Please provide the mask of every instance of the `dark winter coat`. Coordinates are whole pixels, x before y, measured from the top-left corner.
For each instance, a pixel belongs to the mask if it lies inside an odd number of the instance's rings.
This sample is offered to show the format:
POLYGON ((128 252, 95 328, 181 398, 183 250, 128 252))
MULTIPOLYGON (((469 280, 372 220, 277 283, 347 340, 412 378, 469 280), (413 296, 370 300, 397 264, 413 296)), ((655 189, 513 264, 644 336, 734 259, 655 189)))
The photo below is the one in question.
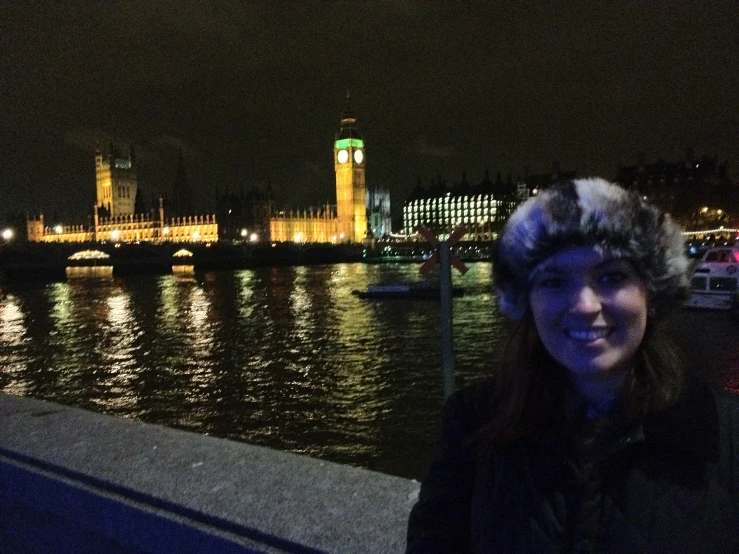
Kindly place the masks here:
POLYGON ((497 450, 465 439, 486 423, 486 401, 490 396, 490 382, 454 394, 445 405, 441 440, 409 520, 407 553, 497 552, 688 552, 739 553, 739 397, 716 392, 698 380, 689 380, 679 403, 662 412, 650 415, 640 424, 634 425, 606 441, 596 462, 588 465, 588 470, 574 463, 568 447, 555 437, 517 442, 497 450))

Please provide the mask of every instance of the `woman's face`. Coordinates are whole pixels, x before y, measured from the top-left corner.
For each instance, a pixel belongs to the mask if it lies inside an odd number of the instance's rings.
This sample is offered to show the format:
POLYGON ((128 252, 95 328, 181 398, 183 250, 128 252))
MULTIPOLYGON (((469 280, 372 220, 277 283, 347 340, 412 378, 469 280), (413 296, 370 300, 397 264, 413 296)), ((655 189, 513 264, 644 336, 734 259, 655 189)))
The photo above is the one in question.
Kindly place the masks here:
POLYGON ((648 294, 645 286, 629 261, 605 257, 590 247, 579 247, 560 252, 543 261, 534 271, 529 298, 535 324, 543 345, 552 357, 568 370, 575 380, 588 380, 614 377, 628 369, 645 333, 648 307, 648 294))

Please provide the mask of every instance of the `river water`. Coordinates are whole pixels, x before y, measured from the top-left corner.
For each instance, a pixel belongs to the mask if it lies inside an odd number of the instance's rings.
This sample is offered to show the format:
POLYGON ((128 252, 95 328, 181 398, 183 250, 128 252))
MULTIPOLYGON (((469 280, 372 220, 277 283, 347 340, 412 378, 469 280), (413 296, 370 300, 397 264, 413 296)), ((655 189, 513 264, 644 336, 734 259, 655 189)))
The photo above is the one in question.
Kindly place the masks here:
MULTIPOLYGON (((106 413, 299 453, 406 477, 421 478, 438 431, 442 396, 439 302, 402 300, 367 301, 350 294, 373 283, 420 279, 417 265, 340 264, 159 276, 76 278, 44 285, 12 286, 0 301, 0 391, 44 399, 106 413)), ((465 287, 465 296, 453 299, 457 386, 484 375, 487 362, 499 352, 505 337, 506 323, 497 310, 491 287, 490 263, 472 263, 466 276, 454 275, 454 284, 465 287)), ((671 331, 693 361, 730 391, 739 392, 739 347, 735 343, 739 324, 724 313, 680 311, 670 320, 671 331)))

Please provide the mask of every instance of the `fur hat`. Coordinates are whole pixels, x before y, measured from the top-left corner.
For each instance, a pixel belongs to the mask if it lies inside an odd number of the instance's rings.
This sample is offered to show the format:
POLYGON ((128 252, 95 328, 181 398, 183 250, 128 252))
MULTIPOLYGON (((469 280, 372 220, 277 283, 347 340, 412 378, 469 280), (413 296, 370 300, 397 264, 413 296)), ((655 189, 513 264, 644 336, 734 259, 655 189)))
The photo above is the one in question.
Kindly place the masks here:
POLYGON ((679 226, 652 204, 647 203, 635 192, 626 190, 602 179, 590 178, 558 184, 529 199, 518 207, 507 222, 494 257, 494 282, 498 292, 501 311, 514 319, 520 319, 527 309, 532 271, 543 261, 554 254, 571 247, 592 246, 603 254, 632 260, 637 271, 644 281, 650 294, 650 314, 663 315, 678 299, 687 296, 689 263, 685 253, 684 239, 679 226))

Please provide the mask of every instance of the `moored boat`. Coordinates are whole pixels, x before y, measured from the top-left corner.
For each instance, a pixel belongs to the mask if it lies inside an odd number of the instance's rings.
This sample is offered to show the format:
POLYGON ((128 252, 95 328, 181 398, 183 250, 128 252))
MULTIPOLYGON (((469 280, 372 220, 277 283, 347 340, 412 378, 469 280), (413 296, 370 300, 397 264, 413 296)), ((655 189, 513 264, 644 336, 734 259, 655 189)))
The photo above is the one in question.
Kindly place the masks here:
MULTIPOLYGON (((436 299, 440 298, 440 290, 439 286, 424 282, 407 282, 403 283, 396 283, 369 285, 366 291, 353 290, 352 294, 364 299, 436 299)), ((452 287, 452 296, 458 297, 464 295, 464 290, 460 287, 452 287)))
POLYGON ((714 247, 707 250, 691 274, 691 293, 684 305, 691 308, 722 310, 729 310, 735 307, 736 301, 736 295, 739 288, 739 247, 735 244, 732 246, 714 247))

